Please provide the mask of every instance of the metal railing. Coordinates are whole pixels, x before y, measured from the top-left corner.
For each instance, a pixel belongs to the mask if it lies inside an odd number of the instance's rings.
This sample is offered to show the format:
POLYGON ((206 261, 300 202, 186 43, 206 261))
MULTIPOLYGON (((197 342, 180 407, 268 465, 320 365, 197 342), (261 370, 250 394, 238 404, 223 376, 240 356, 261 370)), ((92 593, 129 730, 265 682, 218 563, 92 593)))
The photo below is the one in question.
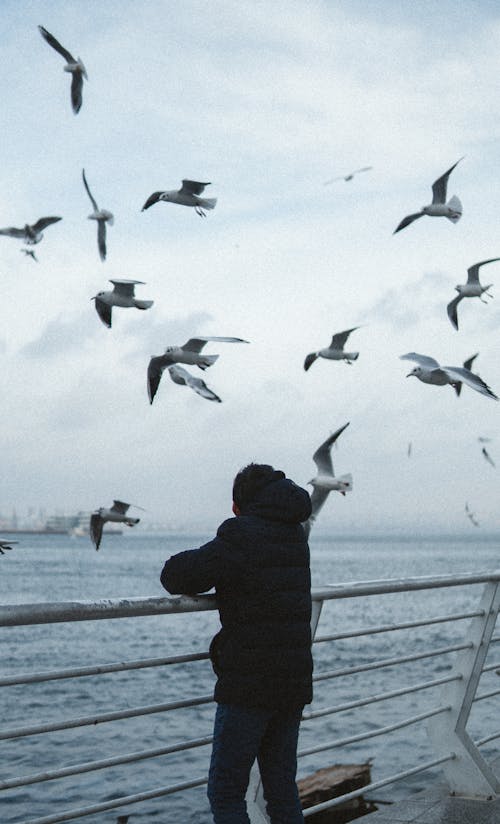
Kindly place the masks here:
MULTIPOLYGON (((299 759, 356 745, 427 723, 434 756, 405 765, 405 769, 386 775, 359 789, 304 810, 305 817, 440 766, 450 789, 455 793, 485 797, 500 794, 500 784, 491 767, 478 749, 500 738, 500 731, 485 730, 475 743, 467 730, 472 707, 496 700, 497 719, 500 688, 477 692, 481 676, 496 671, 500 665, 487 659, 500 637, 493 635, 500 604, 500 572, 491 573, 400 579, 341 584, 313 590, 313 614, 315 703, 303 712, 304 727, 335 717, 353 718, 352 711, 381 704, 391 709, 400 698, 411 697, 413 712, 389 714, 388 722, 375 727, 371 721, 365 729, 323 739, 315 726, 311 744, 299 747, 299 759), (320 634, 317 630, 326 607, 337 602, 340 609, 347 600, 399 594, 458 588, 467 606, 443 614, 427 615, 384 623, 345 627, 343 618, 336 620, 343 632, 320 634), (355 676, 375 677, 388 672, 389 688, 377 689, 331 704, 332 685, 355 676), (399 633, 434 628, 453 630, 448 643, 429 646, 422 636, 409 642, 416 651, 387 655, 388 639, 399 633), (343 642, 378 639, 383 651, 361 656, 355 647, 355 662, 333 668, 325 665, 343 642), (436 677, 436 673, 394 688, 394 669, 408 665, 433 666, 446 660, 447 674, 436 677), (478 603, 471 602, 473 586, 482 585, 478 603), (433 703, 415 707, 415 701, 431 694, 433 703), (316 707, 316 692, 326 704, 316 707)), ((190 597, 116 599, 103 601, 0 606, 0 628, 171 615, 217 609, 213 595, 190 597)), ((210 734, 159 746, 144 748, 0 779, 0 809, 7 811, 16 807, 8 792, 50 782, 203 748, 212 743, 210 734)), ((211 692, 173 700, 95 712, 90 714, 46 720, 35 717, 10 727, 4 722, 0 735, 1 743, 81 729, 190 708, 201 708, 212 702, 211 692)), ((0 688, 17 688, 21 704, 24 690, 38 684, 92 678, 141 670, 156 670, 162 675, 171 666, 189 667, 208 658, 207 651, 49 670, 8 673, 0 676, 0 688)), ((49 815, 22 820, 22 824, 56 824, 191 790, 206 783, 205 773, 190 779, 109 798, 98 801, 92 798, 72 809, 52 809, 49 815)), ((267 821, 257 770, 253 770, 247 801, 252 823, 267 821)), ((30 718, 30 700, 28 696, 22 717, 30 718)), ((122 776, 119 786, 127 781, 122 776)))

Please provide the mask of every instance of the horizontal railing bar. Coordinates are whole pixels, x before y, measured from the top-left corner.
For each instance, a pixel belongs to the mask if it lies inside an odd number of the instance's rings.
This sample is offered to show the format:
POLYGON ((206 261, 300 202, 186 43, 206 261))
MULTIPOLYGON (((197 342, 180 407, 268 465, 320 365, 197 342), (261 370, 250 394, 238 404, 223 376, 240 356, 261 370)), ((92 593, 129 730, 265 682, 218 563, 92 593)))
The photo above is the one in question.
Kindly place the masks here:
POLYGON ((426 719, 450 710, 451 706, 443 706, 428 711, 393 724, 363 733, 356 734, 342 739, 338 739, 322 744, 302 750, 297 753, 298 757, 303 757, 312 754, 343 746, 386 734, 419 722, 426 719))
POLYGON ((213 701, 213 695, 211 694, 192 699, 185 699, 175 702, 137 707, 129 709, 71 719, 65 721, 15 729, 11 730, 0 731, 0 740, 11 739, 91 725, 128 718, 169 711, 177 709, 209 703, 213 701))
MULTIPOLYGON (((9 626, 106 619, 141 616, 148 616, 212 610, 217 608, 215 595, 182 596, 168 597, 145 597, 51 603, 13 604, 0 606, 0 626, 9 626)), ((384 579, 375 581, 342 583, 312 590, 312 598, 316 601, 333 600, 354 597, 469 585, 500 581, 500 570, 495 572, 469 573, 453 576, 426 576, 401 579, 384 579)))
POLYGON ((476 702, 493 697, 494 697, 500 694, 500 689, 497 689, 492 691, 483 693, 475 696, 473 699, 473 703, 476 702))
POLYGON ((486 672, 500 668, 500 663, 496 662, 498 663, 488 665, 483 667, 482 672, 486 672))
POLYGON ((302 720, 313 720, 320 717, 368 705, 385 700, 390 699, 448 683, 452 681, 457 681, 463 678, 462 674, 448 676, 428 682, 423 682, 411 687, 406 687, 382 693, 377 694, 331 707, 308 711, 302 714, 302 720))
POLYGON ((0 782, 0 791, 8 790, 33 784, 85 773, 123 764, 132 763, 207 745, 213 742, 213 737, 209 736, 160 748, 138 751, 121 755, 46 771, 29 775, 21 776, 0 782))
POLYGON ((452 645, 431 651, 406 656, 402 656, 389 659, 383 659, 367 664, 319 673, 313 676, 313 681, 319 681, 372 670, 396 665, 402 663, 406 663, 417 660, 433 657, 451 652, 472 648, 473 644, 469 641, 468 643, 452 645))
POLYGON ((435 624, 471 618, 484 616, 485 612, 481 611, 453 614, 445 616, 440 616, 430 619, 369 627, 364 627, 346 632, 329 635, 315 637, 314 643, 320 643, 330 641, 335 641, 362 636, 425 626, 430 626, 435 624))
MULTIPOLYGON (((457 756, 453 752, 449 754, 425 763, 421 765, 404 771, 364 786, 351 792, 326 801, 303 810, 303 814, 305 818, 316 813, 341 804, 347 801, 368 793, 372 791, 425 771, 440 764, 454 759, 457 756)), ((37 822, 28 822, 25 824, 40 824, 37 822)))
POLYGON ((199 778, 167 787, 162 787, 128 796, 121 797, 87 807, 77 809, 69 810, 59 814, 45 816, 41 818, 26 820, 21 824, 60 824, 60 822, 70 821, 77 818, 106 811, 135 803, 149 800, 167 795, 201 786, 207 783, 207 777, 199 778))
POLYGON ((476 747, 478 747, 493 740, 500 738, 500 731, 497 732, 477 741, 474 742, 476 747))
POLYGON ((49 671, 29 674, 23 673, 5 677, 0 679, 0 687, 43 682, 47 681, 82 677, 117 672, 170 665, 208 659, 208 652, 194 654, 121 662, 53 671, 49 671))

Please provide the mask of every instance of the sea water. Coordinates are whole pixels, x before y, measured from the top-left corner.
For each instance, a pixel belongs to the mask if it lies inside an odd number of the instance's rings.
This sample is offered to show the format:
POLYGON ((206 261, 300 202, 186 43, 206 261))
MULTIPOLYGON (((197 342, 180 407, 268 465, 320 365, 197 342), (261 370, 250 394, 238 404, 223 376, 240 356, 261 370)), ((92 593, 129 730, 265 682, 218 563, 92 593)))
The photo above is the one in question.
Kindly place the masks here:
MULTIPOLYGON (((175 552, 199 546, 212 536, 157 534, 128 530, 124 535, 105 535, 98 553, 88 539, 65 536, 19 535, 19 544, 0 558, 0 603, 16 604, 166 595, 158 579, 165 559, 175 552)), ((193 614, 1 628, 1 676, 206 651, 219 622, 216 611, 193 614)), ((2 688, 2 730, 211 694, 215 678, 207 660, 189 664, 2 688)), ((497 536, 422 538, 311 536, 311 560, 313 587, 352 581, 489 571, 500 568, 497 536)), ((200 706, 1 742, 0 780, 211 735, 214 704, 200 706)), ((27 820, 205 776, 211 748, 203 747, 0 793, 0 823, 18 824, 27 820)), ((331 601, 323 607, 318 634, 338 633, 353 628, 474 610, 481 593, 481 584, 476 586, 331 601)), ((315 671, 322 672, 423 651, 462 641, 469 621, 315 644, 315 671)), ((299 761, 299 778, 331 764, 371 761, 373 781, 434 757, 422 724, 389 735, 311 755, 299 761)), ((439 690, 426 690, 406 697, 303 722, 299 749, 384 726, 439 705, 439 690)), ((316 683, 313 708, 318 709, 442 676, 450 671, 454 655, 443 654, 434 658, 316 683)), ((90 824, 112 824, 119 813, 130 814, 130 824, 179 822, 183 824, 208 824, 211 820, 204 788, 197 789, 81 818, 90 824)), ((375 793, 380 800, 394 799, 416 791, 442 776, 437 768, 375 793)), ((494 699, 478 702, 471 718, 474 739, 499 728, 494 699)), ((495 672, 483 675, 481 689, 485 691, 499 686, 495 672)), ((495 741, 483 750, 485 755, 495 754, 495 741)))

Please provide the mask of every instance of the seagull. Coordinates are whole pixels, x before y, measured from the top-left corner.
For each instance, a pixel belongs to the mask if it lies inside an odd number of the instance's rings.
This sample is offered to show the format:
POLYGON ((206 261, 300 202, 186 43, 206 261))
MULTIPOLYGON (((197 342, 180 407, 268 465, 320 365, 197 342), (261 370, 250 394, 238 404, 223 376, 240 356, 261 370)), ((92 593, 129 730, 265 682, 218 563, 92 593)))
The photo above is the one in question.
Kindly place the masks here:
POLYGON ((317 476, 307 483, 314 487, 311 497, 312 513, 304 527, 307 536, 328 496, 330 491, 338 491, 343 495, 352 490, 352 474, 335 477, 331 457, 331 447, 349 424, 349 422, 329 436, 313 454, 313 459, 317 468, 317 476))
POLYGON ((93 207, 94 211, 88 218, 97 221, 98 227, 97 240, 100 257, 103 262, 106 258, 106 221, 112 226, 114 222, 114 217, 112 213, 107 210, 103 209, 100 210, 95 200, 90 191, 86 178, 84 169, 82 169, 82 176, 84 185, 93 207))
POLYGON ((454 196, 446 203, 447 191, 447 185, 449 176, 462 158, 460 158, 451 168, 435 181, 432 186, 433 198, 431 204, 423 207, 419 212, 407 216, 398 225, 393 234, 397 233, 417 219, 425 215, 431 216, 444 216, 454 223, 458 221, 462 215, 462 205, 458 197, 454 196))
POLYGON ((492 440, 493 439, 489 437, 480 436, 479 435, 478 440, 480 443, 490 443, 492 440))
POLYGON ((0 554, 5 554, 5 551, 11 550, 13 547, 13 545, 19 543, 16 541, 0 540, 0 554))
POLYGON ((371 166, 363 167, 359 169, 353 171, 344 176, 338 176, 325 181, 324 185, 328 185, 338 180, 342 180, 346 182, 351 181, 356 174, 370 170, 374 167, 371 166))
POLYGON ((496 465, 491 457, 485 447, 482 448, 482 453, 484 457, 491 466, 495 468, 497 466, 496 465))
POLYGON ((479 527, 480 525, 479 523, 470 509, 467 502, 466 501, 465 507, 465 511, 469 519, 474 526, 479 527))
POLYGON ((177 384, 181 385, 185 385, 194 390, 196 393, 210 401, 221 402, 221 398, 216 395, 213 391, 209 389, 203 380, 192 375, 188 371, 177 365, 175 364, 168 367, 168 371, 172 380, 177 384))
POLYGON ((59 53, 67 61, 63 70, 72 74, 71 91, 71 97, 72 107, 75 114, 79 113, 82 103, 82 96, 83 78, 88 79, 85 67, 81 59, 75 59, 58 41, 55 37, 42 26, 38 26, 40 32, 49 45, 59 53))
POLYGON ((481 378, 470 370, 472 363, 477 356, 477 354, 465 361, 463 367, 441 366, 434 358, 411 352, 402 356, 399 359, 414 361, 419 364, 407 376, 416 376, 421 382, 441 386, 449 384, 453 387, 457 395, 460 395, 462 383, 466 384, 471 388, 492 399, 498 400, 498 398, 481 378))
POLYGON ((317 358, 321 357, 326 359, 337 360, 344 360, 350 364, 359 357, 359 352, 345 352, 343 348, 350 333, 361 327, 355 327, 333 335, 330 345, 316 352, 311 353, 306 356, 304 363, 304 370, 307 371, 317 358))
POLYGON ((163 355, 157 356, 152 356, 148 367, 147 378, 148 394, 151 405, 156 394, 164 368, 176 363, 183 363, 189 365, 195 365, 204 370, 210 366, 218 359, 219 355, 200 355, 205 344, 209 341, 239 343, 248 343, 248 341, 234 337, 206 336, 200 336, 188 340, 183 346, 171 345, 166 348, 163 355))
POLYGON ((500 258, 493 258, 474 264, 467 270, 468 274, 467 283, 464 285, 457 285, 455 288, 459 295, 448 304, 447 309, 448 316, 453 326, 458 330, 457 308, 459 303, 463 298, 470 297, 479 297, 482 302, 486 303, 482 296, 485 292, 489 297, 493 297, 488 292, 493 284, 482 286, 479 281, 479 268, 486 264, 500 260, 500 258))
POLYGON ((206 186, 211 185, 209 182, 200 182, 184 179, 182 182, 182 186, 179 190, 165 191, 157 191, 150 195, 141 210, 144 211, 160 201, 176 203, 185 206, 194 207, 197 214, 201 217, 206 217, 204 209, 213 210, 217 202, 217 198, 200 198, 199 196, 204 190, 206 186))
POLYGON ((34 261, 39 262, 34 250, 30 249, 23 249, 19 250, 27 256, 30 256, 34 261))
POLYGON ((0 235, 4 235, 21 239, 28 245, 37 245, 43 238, 42 230, 48 226, 61 220, 61 217, 50 216, 41 218, 34 224, 27 224, 22 228, 8 227, 0 230, 0 235))
POLYGON ((111 328, 112 318, 112 306, 127 308, 134 307, 138 309, 145 310, 149 308, 153 305, 154 301, 150 300, 139 300, 134 297, 134 288, 136 284, 143 284, 143 282, 135 280, 119 279, 109 279, 114 286, 113 290, 100 292, 90 300, 95 300, 95 308, 102 322, 109 328, 111 328))
POLYGON ((92 514, 90 520, 90 537, 97 551, 99 549, 102 537, 104 523, 109 521, 114 522, 123 523, 130 527, 139 523, 140 519, 131 517, 126 515, 127 511, 131 505, 115 499, 111 508, 109 509, 102 507, 92 514))

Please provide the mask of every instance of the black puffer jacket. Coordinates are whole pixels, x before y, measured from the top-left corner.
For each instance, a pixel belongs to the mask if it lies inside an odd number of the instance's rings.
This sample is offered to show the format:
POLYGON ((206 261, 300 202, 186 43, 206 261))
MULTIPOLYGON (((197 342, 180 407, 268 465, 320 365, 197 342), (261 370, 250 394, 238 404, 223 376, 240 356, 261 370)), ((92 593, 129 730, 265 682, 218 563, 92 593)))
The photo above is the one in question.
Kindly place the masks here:
POLYGON ((199 548, 174 555, 166 562, 161 575, 162 585, 172 594, 192 594, 206 591, 215 586, 222 629, 215 637, 211 646, 212 661, 218 678, 214 697, 217 702, 253 707, 290 708, 304 705, 312 700, 311 610, 309 548, 301 523, 311 515, 310 499, 307 491, 284 478, 267 484, 251 503, 241 508, 241 515, 223 522, 213 540, 199 548))

